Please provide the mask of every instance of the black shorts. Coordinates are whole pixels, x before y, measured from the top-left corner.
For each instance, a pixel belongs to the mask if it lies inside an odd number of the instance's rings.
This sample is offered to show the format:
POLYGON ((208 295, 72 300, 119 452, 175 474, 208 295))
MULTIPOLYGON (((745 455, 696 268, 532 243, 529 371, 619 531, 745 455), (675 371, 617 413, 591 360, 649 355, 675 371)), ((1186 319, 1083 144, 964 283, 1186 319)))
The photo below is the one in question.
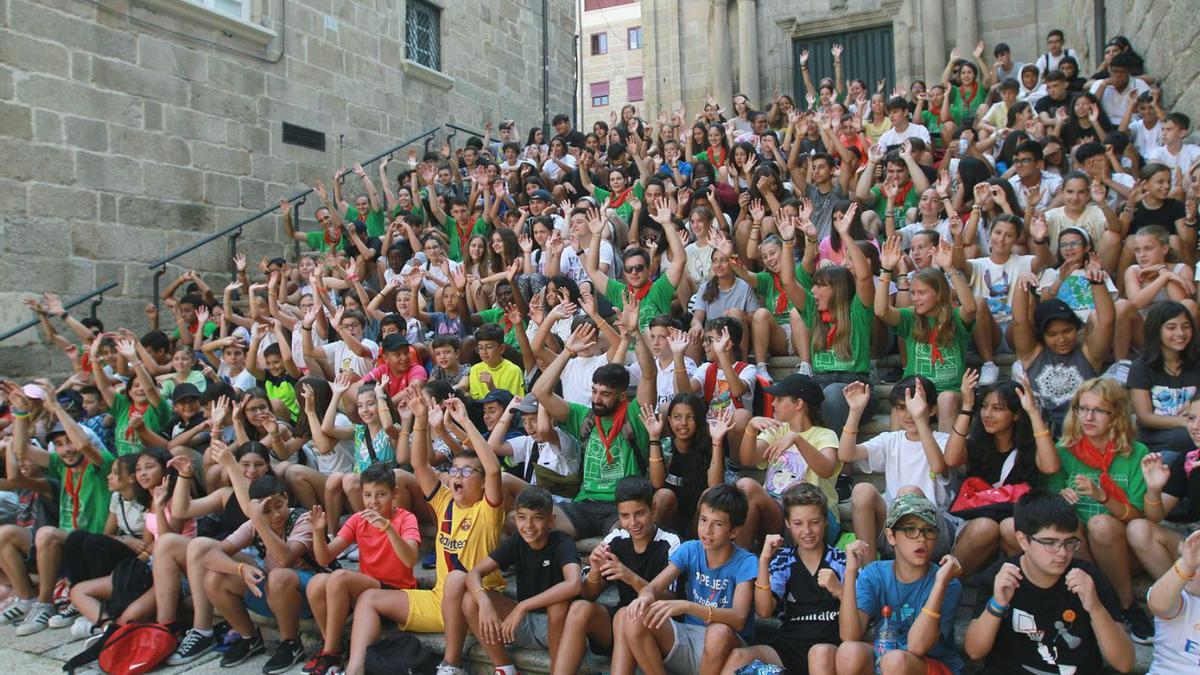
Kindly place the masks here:
MULTIPOLYGON (((590 651, 595 655, 608 658, 612 657, 613 649, 613 645, 604 646, 597 643, 589 636, 587 639, 587 644, 590 651)), ((608 614, 610 626, 619 608, 611 605, 600 605, 608 614)))
POLYGON ((577 540, 607 535, 617 523, 619 518, 615 503, 590 500, 585 501, 564 503, 558 505, 566 515, 575 531, 577 540))
POLYGON ((811 647, 820 643, 807 641, 789 640, 782 633, 769 643, 770 647, 775 650, 789 675, 808 675, 808 653, 811 647))

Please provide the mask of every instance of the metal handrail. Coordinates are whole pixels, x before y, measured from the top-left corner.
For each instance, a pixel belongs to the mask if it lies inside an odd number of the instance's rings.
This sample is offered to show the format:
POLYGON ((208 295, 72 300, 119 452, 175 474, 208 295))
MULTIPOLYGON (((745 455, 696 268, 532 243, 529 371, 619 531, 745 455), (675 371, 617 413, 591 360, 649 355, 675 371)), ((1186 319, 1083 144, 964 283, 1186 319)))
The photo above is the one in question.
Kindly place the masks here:
MULTIPOLYGON (((113 282, 96 289, 69 302, 63 304, 63 309, 68 310, 89 300, 96 298, 92 303, 90 310, 90 317, 96 319, 96 310, 98 306, 103 300, 103 293, 104 293, 118 286, 119 282, 113 282)), ((39 324, 39 318, 34 318, 0 335, 0 341, 3 341, 39 324)))
MULTIPOLYGON (((160 279, 165 273, 167 264, 189 253, 225 237, 231 237, 231 255, 242 230, 245 226, 278 210, 280 205, 274 204, 219 231, 179 249, 148 265, 149 269, 154 271, 152 303, 157 307, 160 301, 160 279)), ((363 166, 369 165, 423 139, 429 139, 443 127, 437 126, 426 130, 420 134, 373 156, 359 164, 363 166)), ((290 203, 303 204, 308 195, 314 191, 311 187, 287 198, 290 203)))
POLYGON ((483 131, 479 131, 447 122, 443 125, 456 131, 461 131, 468 134, 482 138, 486 135, 483 131))

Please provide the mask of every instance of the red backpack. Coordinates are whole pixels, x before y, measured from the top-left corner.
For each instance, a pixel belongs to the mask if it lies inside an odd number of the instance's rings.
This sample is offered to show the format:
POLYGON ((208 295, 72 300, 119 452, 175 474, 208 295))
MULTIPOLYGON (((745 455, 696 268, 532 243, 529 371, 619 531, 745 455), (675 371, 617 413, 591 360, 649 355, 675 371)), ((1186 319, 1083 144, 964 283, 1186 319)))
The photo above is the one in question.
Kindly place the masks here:
MULTIPOLYGON (((773 417, 773 396, 766 392, 765 388, 772 383, 759 373, 756 377, 756 385, 753 396, 752 415, 773 417)), ((703 386, 703 397, 706 404, 711 403, 717 380, 718 363, 713 362, 706 371, 703 386)), ((734 364, 735 373, 739 374, 750 364, 739 361, 734 364)), ((739 397, 730 396, 735 409, 739 409, 743 407, 739 397)))
POLYGON ((99 664, 104 673, 111 675, 139 675, 150 671, 162 664, 173 653, 177 646, 177 641, 171 630, 161 623, 132 623, 121 627, 108 637, 99 655, 99 664))

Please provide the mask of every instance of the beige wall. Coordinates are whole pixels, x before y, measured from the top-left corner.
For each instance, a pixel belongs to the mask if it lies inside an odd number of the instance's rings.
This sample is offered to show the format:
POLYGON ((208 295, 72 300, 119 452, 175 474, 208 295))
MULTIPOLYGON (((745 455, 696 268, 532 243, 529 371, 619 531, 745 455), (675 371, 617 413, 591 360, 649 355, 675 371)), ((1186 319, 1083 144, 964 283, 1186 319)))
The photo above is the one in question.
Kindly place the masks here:
MULTIPOLYGON (((598 10, 582 12, 581 50, 582 82, 579 108, 582 120, 581 128, 589 132, 595 120, 610 120, 610 113, 619 113, 622 106, 629 102, 628 91, 628 78, 643 76, 643 55, 645 51, 646 33, 643 26, 642 37, 643 46, 637 49, 629 49, 628 28, 642 26, 642 11, 640 3, 634 2, 629 4, 598 10), (602 81, 609 82, 609 105, 593 107, 590 84, 602 81), (591 55, 591 35, 605 33, 608 41, 608 53, 599 55, 591 55)), ((641 112, 644 102, 633 102, 641 112)), ((643 98, 648 84, 643 78, 643 98)))

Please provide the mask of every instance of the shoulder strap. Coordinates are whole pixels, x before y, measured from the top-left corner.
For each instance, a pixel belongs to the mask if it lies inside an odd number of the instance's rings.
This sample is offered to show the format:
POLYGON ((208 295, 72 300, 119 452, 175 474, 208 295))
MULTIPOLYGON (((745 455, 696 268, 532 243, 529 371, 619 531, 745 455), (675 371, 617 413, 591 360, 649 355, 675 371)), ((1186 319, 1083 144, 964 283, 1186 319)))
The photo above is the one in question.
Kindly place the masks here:
POLYGON ((376 450, 375 451, 372 435, 369 425, 364 425, 364 440, 370 459, 373 464, 378 462, 378 458, 376 450))
MULTIPOLYGON (((705 380, 703 384, 703 389, 704 399, 706 403, 711 403, 717 380, 717 372, 720 367, 717 362, 711 362, 705 374, 705 380)), ((750 364, 739 361, 734 364, 735 373, 739 374, 750 364)), ((736 409, 742 408, 739 398, 731 396, 731 400, 736 409)))

